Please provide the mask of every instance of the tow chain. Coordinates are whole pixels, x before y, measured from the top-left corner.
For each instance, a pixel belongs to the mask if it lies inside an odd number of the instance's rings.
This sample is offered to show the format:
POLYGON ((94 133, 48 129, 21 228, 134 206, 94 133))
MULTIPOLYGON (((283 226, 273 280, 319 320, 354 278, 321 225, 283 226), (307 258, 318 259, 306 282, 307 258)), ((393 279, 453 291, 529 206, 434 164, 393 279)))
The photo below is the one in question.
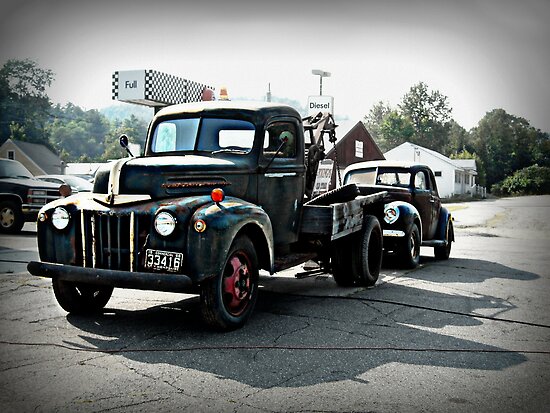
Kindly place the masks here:
POLYGON ((340 187, 342 186, 342 182, 340 170, 339 166, 337 150, 336 145, 336 136, 335 131, 333 128, 329 133, 329 141, 333 144, 334 154, 334 161, 336 169, 338 179, 338 183, 340 187))

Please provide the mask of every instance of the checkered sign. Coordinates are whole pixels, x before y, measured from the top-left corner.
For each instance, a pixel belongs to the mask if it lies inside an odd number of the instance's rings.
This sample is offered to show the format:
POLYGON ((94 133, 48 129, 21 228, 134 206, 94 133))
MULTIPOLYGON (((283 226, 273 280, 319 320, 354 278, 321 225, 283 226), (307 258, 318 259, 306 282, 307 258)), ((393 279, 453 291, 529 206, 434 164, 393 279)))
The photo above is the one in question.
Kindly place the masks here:
POLYGON ((165 106, 174 104, 201 101, 202 91, 206 88, 215 89, 210 86, 164 73, 153 70, 135 70, 133 71, 117 71, 113 73, 112 80, 112 99, 149 106, 165 106))

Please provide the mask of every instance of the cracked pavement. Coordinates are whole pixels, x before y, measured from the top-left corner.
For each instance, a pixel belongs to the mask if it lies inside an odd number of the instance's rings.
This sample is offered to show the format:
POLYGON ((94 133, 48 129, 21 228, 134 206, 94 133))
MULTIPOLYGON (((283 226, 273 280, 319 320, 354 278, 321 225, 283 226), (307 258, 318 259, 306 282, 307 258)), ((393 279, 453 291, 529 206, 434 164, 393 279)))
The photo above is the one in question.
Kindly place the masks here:
POLYGON ((386 264, 375 288, 338 288, 328 274, 297 280, 293 276, 303 268, 290 269, 274 276, 262 275, 258 306, 245 328, 228 333, 211 332, 201 324, 197 296, 117 289, 103 314, 83 318, 66 314, 55 302, 49 279, 29 276, 24 262, 37 258, 34 226, 27 223, 22 235, 0 236, 0 404, 3 412, 48 411, 97 412, 183 411, 188 412, 393 412, 398 411, 447 412, 480 411, 492 412, 543 411, 550 403, 550 288, 549 223, 550 197, 527 197, 449 205, 455 208, 456 241, 449 261, 434 261, 432 249, 422 248, 422 267, 407 272, 386 264))

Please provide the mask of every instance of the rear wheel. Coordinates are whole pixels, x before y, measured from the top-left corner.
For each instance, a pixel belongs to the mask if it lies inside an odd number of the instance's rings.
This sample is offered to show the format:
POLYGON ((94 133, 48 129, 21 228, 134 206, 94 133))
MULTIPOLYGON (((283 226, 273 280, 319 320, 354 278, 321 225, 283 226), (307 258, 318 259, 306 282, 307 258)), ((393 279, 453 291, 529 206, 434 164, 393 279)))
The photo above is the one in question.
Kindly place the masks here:
POLYGON ((441 260, 446 260, 449 258, 451 250, 451 245, 454 238, 454 230, 453 225, 451 220, 448 220, 447 225, 445 240, 447 245, 439 247, 434 247, 434 254, 436 259, 441 260))
POLYGON ((366 286, 373 286, 378 279, 381 267, 383 252, 383 238, 380 223, 376 217, 368 215, 365 219, 362 231, 360 232, 358 241, 354 246, 354 252, 352 256, 352 263, 357 279, 359 285, 366 286))
POLYGON ((73 314, 88 314, 98 312, 103 309, 108 302, 113 292, 113 287, 69 282, 60 280, 57 278, 53 278, 52 283, 55 296, 60 306, 66 311, 73 314))
POLYGON ((375 284, 379 276, 382 260, 382 231, 378 220, 376 217, 368 215, 364 221, 362 230, 343 239, 335 242, 332 257, 332 266, 333 278, 338 285, 345 287, 356 285, 367 286, 371 286, 375 284))
POLYGON ((20 232, 24 224, 24 219, 23 214, 21 210, 20 205, 12 201, 2 201, 0 204, 0 231, 6 233, 15 233, 20 232))
POLYGON ((342 239, 334 241, 332 250, 331 263, 332 274, 335 281, 340 287, 349 287, 354 285, 356 280, 355 280, 352 268, 352 262, 351 255, 353 240, 351 236, 347 236, 342 239))
POLYGON ((205 322, 216 329, 225 330, 230 330, 242 327, 250 316, 257 300, 259 274, 258 267, 258 261, 255 249, 249 238, 245 236, 240 236, 234 240, 228 254, 221 274, 205 282, 201 291, 201 311, 205 322))

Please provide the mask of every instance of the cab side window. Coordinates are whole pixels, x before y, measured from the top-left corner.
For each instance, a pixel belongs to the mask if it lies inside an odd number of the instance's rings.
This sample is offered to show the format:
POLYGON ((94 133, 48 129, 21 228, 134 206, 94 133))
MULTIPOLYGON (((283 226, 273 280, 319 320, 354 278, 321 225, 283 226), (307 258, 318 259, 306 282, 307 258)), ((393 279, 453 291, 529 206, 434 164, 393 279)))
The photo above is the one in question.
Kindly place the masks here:
POLYGON ((294 124, 289 122, 276 122, 269 125, 265 133, 263 149, 265 157, 271 157, 277 153, 277 158, 295 158, 297 155, 297 151, 296 147, 297 143, 296 136, 296 128, 294 124), (279 153, 276 152, 280 148, 279 153))
POLYGON ((420 171, 416 173, 414 182, 415 188, 421 190, 425 190, 429 189, 429 185, 428 184, 426 174, 422 171, 420 171))

